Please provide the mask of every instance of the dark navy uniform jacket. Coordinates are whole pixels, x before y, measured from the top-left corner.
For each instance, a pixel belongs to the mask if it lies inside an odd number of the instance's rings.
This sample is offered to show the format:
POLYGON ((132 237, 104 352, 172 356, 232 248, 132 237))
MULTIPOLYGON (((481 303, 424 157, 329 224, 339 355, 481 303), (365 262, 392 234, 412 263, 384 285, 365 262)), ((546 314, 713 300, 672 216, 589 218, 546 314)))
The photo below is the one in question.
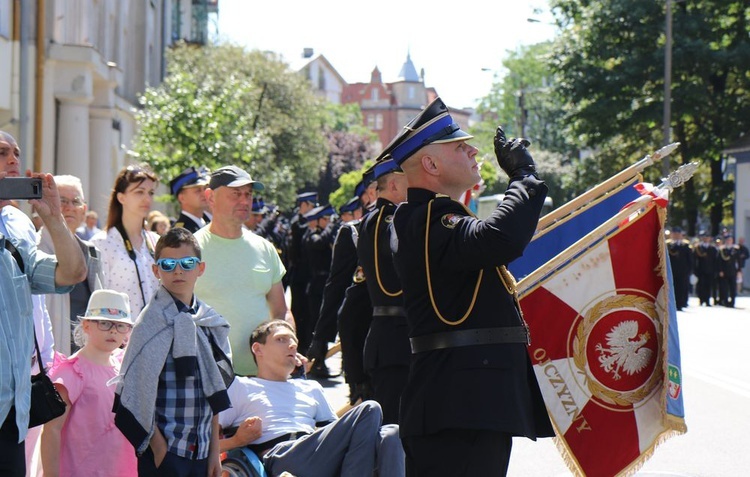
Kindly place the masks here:
MULTIPOLYGON (((361 232, 357 247, 357 253, 366 277, 369 295, 373 307, 404 307, 403 294, 400 280, 396 272, 390 245, 390 227, 397 205, 384 198, 378 198, 375 209, 362 219, 361 232)), ((405 316, 379 316, 375 311, 365 346, 364 362, 366 370, 389 366, 409 366, 411 352, 408 339, 408 328, 405 316)))
POLYGON ((303 237, 308 228, 305 220, 300 214, 296 214, 290 221, 290 229, 289 242, 287 247, 290 278, 290 284, 306 287, 310 277, 309 266, 306 254, 304 253, 302 243, 303 237))
POLYGON ((338 313, 344 300, 346 290, 352 283, 353 277, 358 263, 355 243, 353 234, 358 234, 359 221, 353 221, 341 225, 336 236, 333 247, 330 270, 325 286, 320 312, 314 335, 316 340, 334 342, 337 332, 338 313))
POLYGON ((311 289, 319 290, 321 294, 330 270, 332 255, 333 244, 335 239, 335 228, 331 224, 325 228, 308 229, 303 236, 302 242, 303 254, 306 254, 311 278, 309 284, 311 289))
MULTIPOLYGON (((196 232, 202 227, 191 218, 181 212, 174 225, 174 227, 181 227, 186 229, 192 233, 196 232)), ((210 221, 206 215, 202 217, 207 224, 210 221)))
POLYGON ((711 278, 718 272, 718 249, 713 244, 702 242, 700 244, 693 248, 694 258, 694 273, 698 276, 703 276, 711 278))
POLYGON ((368 379, 365 373, 363 363, 363 348, 372 317, 372 309, 365 283, 365 278, 359 266, 356 245, 359 235, 359 229, 361 222, 357 220, 343 224, 337 234, 334 244, 330 272, 325 288, 318 321, 315 331, 315 338, 327 341, 334 341, 337 326, 342 348, 342 365, 347 383, 354 384, 363 383, 368 379))
POLYGON ((672 269, 674 275, 685 276, 689 276, 692 271, 692 251, 689 242, 683 239, 678 241, 672 240, 666 240, 672 269))
MULTIPOLYGON (((545 183, 532 176, 511 180, 502 202, 486 220, 476 219, 460 202, 424 189, 409 189, 407 202, 399 205, 393 221, 392 247, 395 265, 403 286, 410 337, 457 330, 522 326, 522 321, 513 293, 516 284, 503 266, 521 255, 533 235, 547 190, 545 183)), ((402 436, 428 435, 446 429, 477 429, 498 431, 531 438, 553 436, 553 430, 524 343, 502 343, 441 349, 412 354, 409 381, 401 397, 400 432, 402 436)))

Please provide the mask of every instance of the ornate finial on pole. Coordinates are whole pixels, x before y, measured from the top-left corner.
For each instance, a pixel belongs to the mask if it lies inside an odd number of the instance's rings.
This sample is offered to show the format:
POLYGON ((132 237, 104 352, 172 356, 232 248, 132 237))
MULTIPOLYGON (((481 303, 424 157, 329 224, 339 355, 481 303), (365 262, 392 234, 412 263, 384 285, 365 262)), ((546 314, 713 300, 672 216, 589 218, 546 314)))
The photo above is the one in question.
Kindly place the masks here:
POLYGON ((680 166, 677 170, 670 173, 667 177, 662 179, 663 181, 659 188, 668 188, 670 191, 677 187, 681 186, 686 182, 692 178, 698 167, 698 162, 691 162, 691 163, 680 166))
POLYGON ((652 154, 646 156, 637 163, 634 166, 638 172, 642 171, 647 167, 657 162, 666 157, 674 151, 680 144, 679 142, 675 142, 667 145, 661 148, 652 154))
POLYGON ((675 142, 667 145, 656 151, 653 155, 653 159, 656 161, 665 157, 672 153, 680 144, 679 142, 675 142))

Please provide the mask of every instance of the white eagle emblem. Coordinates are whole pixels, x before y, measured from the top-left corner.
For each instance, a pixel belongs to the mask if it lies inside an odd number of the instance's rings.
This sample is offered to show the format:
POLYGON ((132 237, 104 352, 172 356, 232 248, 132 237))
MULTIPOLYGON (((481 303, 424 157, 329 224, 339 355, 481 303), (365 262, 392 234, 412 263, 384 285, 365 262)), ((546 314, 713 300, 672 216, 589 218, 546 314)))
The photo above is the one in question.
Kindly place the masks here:
POLYGON ((608 373, 612 373, 615 380, 621 379, 620 371, 624 372, 631 376, 643 370, 652 359, 653 351, 645 346, 651 338, 648 332, 638 334, 638 322, 634 320, 624 321, 613 327, 611 331, 606 335, 608 348, 604 348, 600 342, 594 347, 599 353, 599 361, 603 369, 608 373))

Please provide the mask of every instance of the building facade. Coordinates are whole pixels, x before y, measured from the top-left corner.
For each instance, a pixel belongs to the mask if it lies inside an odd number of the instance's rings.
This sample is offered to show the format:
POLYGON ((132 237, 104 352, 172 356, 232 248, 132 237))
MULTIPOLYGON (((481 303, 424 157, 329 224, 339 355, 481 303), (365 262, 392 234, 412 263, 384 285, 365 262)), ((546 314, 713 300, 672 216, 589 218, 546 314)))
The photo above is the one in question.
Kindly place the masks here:
POLYGON ((105 215, 114 177, 123 166, 139 160, 128 152, 135 133, 139 96, 147 87, 159 85, 165 75, 165 49, 180 40, 201 44, 207 41, 210 16, 218 12, 218 0, 108 0, 26 1, 0 0, 0 57, 5 67, 0 75, 0 128, 15 135, 23 152, 24 167, 34 170, 76 175, 81 178, 90 208, 105 215))
MULTIPOLYGON (((377 135, 381 147, 388 144, 400 131, 403 126, 416 115, 428 104, 438 96, 434 88, 424 86, 424 71, 419 75, 408 53, 395 82, 384 82, 381 71, 376 66, 371 73, 369 82, 348 84, 323 55, 316 56, 299 69, 310 82, 312 88, 320 96, 335 104, 358 104, 362 112, 364 125, 377 135)), ((463 129, 467 129, 472 111, 451 108, 451 114, 463 129)))

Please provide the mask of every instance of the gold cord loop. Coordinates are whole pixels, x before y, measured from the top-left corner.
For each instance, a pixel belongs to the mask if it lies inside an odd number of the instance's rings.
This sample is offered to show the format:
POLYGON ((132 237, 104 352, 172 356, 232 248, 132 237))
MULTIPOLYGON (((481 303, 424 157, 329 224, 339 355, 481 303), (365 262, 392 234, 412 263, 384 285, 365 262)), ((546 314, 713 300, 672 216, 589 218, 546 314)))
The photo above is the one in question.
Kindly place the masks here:
POLYGON ((376 280, 378 285, 383 293, 387 296, 392 297, 396 297, 402 295, 403 290, 399 290, 395 292, 390 292, 386 289, 382 283, 380 276, 379 269, 379 254, 378 249, 379 227, 382 215, 385 207, 381 207, 376 222, 375 230, 374 251, 374 260, 375 264, 376 280))
POLYGON ((431 283, 431 279, 428 248, 429 246, 429 237, 431 210, 434 199, 432 199, 428 204, 425 238, 425 259, 427 282, 429 297, 434 311, 440 320, 447 325, 455 326, 464 322, 469 316, 475 305, 482 279, 484 270, 480 270, 470 305, 466 312, 460 319, 453 321, 447 319, 442 315, 438 309, 435 299, 431 283))

